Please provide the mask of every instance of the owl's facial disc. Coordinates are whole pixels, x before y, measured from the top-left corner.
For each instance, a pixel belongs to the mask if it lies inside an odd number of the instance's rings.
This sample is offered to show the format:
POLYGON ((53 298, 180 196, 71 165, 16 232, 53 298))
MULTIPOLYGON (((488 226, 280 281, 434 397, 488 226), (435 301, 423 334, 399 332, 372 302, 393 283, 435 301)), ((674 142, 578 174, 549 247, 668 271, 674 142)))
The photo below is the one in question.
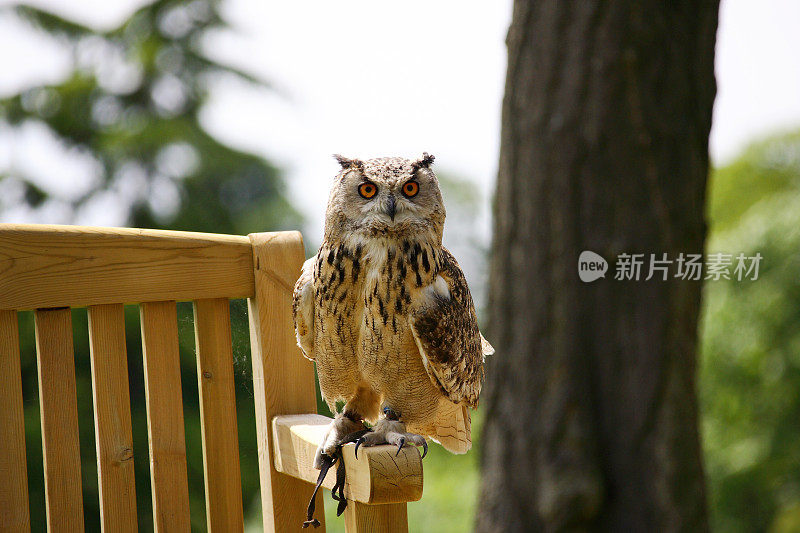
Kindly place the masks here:
POLYGON ((409 206, 408 198, 404 197, 399 186, 388 182, 376 183, 366 180, 357 185, 359 210, 359 215, 350 218, 357 230, 365 230, 369 233, 377 233, 382 234, 397 233, 410 224, 416 216, 412 211, 414 206, 409 206))
MULTIPOLYGON (((437 213, 443 214, 440 194, 432 176, 413 174, 403 176, 392 177, 388 179, 380 179, 376 176, 362 176, 358 183, 352 183, 351 187, 364 187, 363 183, 368 183, 376 188, 373 195, 366 195, 359 192, 358 201, 360 216, 350 217, 353 230, 374 236, 410 236, 431 230, 433 224, 438 221, 437 213)), ((368 193, 373 192, 371 188, 368 193)))
POLYGON ((355 164, 344 166, 331 193, 326 220, 326 234, 343 236, 355 234, 363 238, 380 238, 417 237, 424 234, 440 239, 445 213, 437 178, 427 166, 415 166, 413 161, 400 158, 378 158, 355 164))

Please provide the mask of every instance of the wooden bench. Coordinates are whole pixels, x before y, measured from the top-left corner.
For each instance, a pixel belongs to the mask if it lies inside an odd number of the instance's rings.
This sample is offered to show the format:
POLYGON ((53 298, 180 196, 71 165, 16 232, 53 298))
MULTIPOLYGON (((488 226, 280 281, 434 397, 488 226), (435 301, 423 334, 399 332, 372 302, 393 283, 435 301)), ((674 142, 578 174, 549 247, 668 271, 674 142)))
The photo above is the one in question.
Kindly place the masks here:
MULTIPOLYGON (((291 293, 305 256, 299 232, 258 233, 249 237, 136 229, 0 224, 0 531, 30 531, 30 524, 17 311, 34 310, 48 530, 74 532, 84 528, 71 308, 87 307, 88 317, 101 524, 107 532, 137 531, 136 495, 134 477, 133 451, 123 304, 140 304, 154 528, 159 532, 189 531, 189 498, 179 362, 176 301, 193 301, 208 531, 221 532, 244 530, 235 401, 229 299, 247 298, 264 531, 297 531, 305 518, 306 506, 318 474, 311 465, 315 449, 330 419, 315 414, 316 408, 313 366, 299 354, 292 326, 291 293)), ((392 447, 361 448, 357 461, 349 444, 343 453, 347 474, 345 524, 346 531, 407 531, 406 502, 420 499, 422 492, 422 465, 417 448, 404 448, 396 458, 392 447)), ((317 514, 324 530, 322 494, 317 495, 317 514)), ((331 469, 324 486, 333 487, 335 473, 331 469)))

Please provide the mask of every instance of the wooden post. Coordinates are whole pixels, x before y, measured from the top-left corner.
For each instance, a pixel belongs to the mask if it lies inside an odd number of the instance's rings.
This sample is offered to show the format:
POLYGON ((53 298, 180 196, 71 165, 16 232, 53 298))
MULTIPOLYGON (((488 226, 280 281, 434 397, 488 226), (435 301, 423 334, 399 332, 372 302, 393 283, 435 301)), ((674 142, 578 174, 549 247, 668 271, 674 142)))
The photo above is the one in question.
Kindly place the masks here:
POLYGON ((389 504, 367 504, 350 500, 344 513, 345 529, 347 533, 367 533, 372 532, 393 533, 408 533, 407 508, 407 503, 389 504))
MULTIPOLYGON (((297 532, 305 518, 306 505, 313 489, 310 484, 277 471, 274 467, 271 419, 278 414, 316 413, 316 402, 313 365, 303 358, 296 343, 291 309, 293 287, 304 261, 304 250, 300 232, 255 233, 249 236, 253 249, 255 296, 248 300, 261 489, 264 531, 269 532, 297 532)), ((323 525, 314 532, 325 532, 322 494, 318 494, 316 502, 316 516, 323 525)))

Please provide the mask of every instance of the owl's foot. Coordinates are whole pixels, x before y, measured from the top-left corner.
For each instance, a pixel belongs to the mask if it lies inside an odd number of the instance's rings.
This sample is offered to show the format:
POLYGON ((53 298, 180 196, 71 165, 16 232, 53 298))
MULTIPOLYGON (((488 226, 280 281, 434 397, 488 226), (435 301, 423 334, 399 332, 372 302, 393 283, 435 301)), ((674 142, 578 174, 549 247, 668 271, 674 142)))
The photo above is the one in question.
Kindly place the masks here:
POLYGON ((331 459, 337 456, 342 445, 350 442, 354 442, 368 430, 361 421, 348 413, 342 413, 337 415, 331 423, 316 452, 314 462, 314 467, 321 470, 326 463, 325 458, 331 459))
POLYGON ((314 467, 320 471, 316 485, 309 502, 307 509, 307 519, 302 523, 302 528, 312 527, 316 528, 320 526, 320 522, 314 518, 315 506, 315 498, 329 470, 338 462, 338 466, 336 470, 336 482, 332 490, 332 497, 339 502, 337 509, 337 516, 341 515, 348 503, 344 495, 345 474, 344 463, 341 456, 341 446, 347 443, 355 442, 368 431, 358 416, 351 413, 343 413, 336 416, 329 426, 323 439, 315 454, 314 467))
POLYGON ((380 419, 371 430, 356 440, 355 455, 357 459, 358 449, 362 445, 367 447, 384 444, 388 444, 397 446, 396 456, 404 446, 413 445, 422 446, 423 450, 422 459, 427 454, 428 446, 424 438, 420 435, 407 432, 405 424, 399 420, 399 416, 393 411, 387 407, 383 409, 385 417, 380 419))

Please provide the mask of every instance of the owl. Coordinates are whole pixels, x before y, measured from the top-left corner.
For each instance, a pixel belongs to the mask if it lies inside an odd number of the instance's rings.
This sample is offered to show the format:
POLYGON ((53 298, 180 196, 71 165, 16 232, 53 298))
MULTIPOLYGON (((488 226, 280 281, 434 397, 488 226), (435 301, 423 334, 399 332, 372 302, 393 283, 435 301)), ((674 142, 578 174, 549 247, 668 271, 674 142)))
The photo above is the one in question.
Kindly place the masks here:
POLYGON ((454 453, 465 453, 471 446, 469 408, 477 407, 484 371, 484 357, 494 350, 479 332, 474 305, 464 275, 452 254, 442 244, 445 211, 437 177, 431 169, 434 157, 425 153, 418 161, 395 157, 360 160, 335 156, 341 166, 328 200, 323 242, 317 254, 305 262, 294 289, 293 310, 297 340, 304 356, 316 362, 322 396, 336 415, 317 451, 316 466, 322 468, 323 458, 333 456, 348 434, 363 434, 356 443, 356 454, 360 445, 391 444, 398 447, 420 445, 427 451, 426 436, 454 453), (365 434, 364 420, 373 426, 365 434))

